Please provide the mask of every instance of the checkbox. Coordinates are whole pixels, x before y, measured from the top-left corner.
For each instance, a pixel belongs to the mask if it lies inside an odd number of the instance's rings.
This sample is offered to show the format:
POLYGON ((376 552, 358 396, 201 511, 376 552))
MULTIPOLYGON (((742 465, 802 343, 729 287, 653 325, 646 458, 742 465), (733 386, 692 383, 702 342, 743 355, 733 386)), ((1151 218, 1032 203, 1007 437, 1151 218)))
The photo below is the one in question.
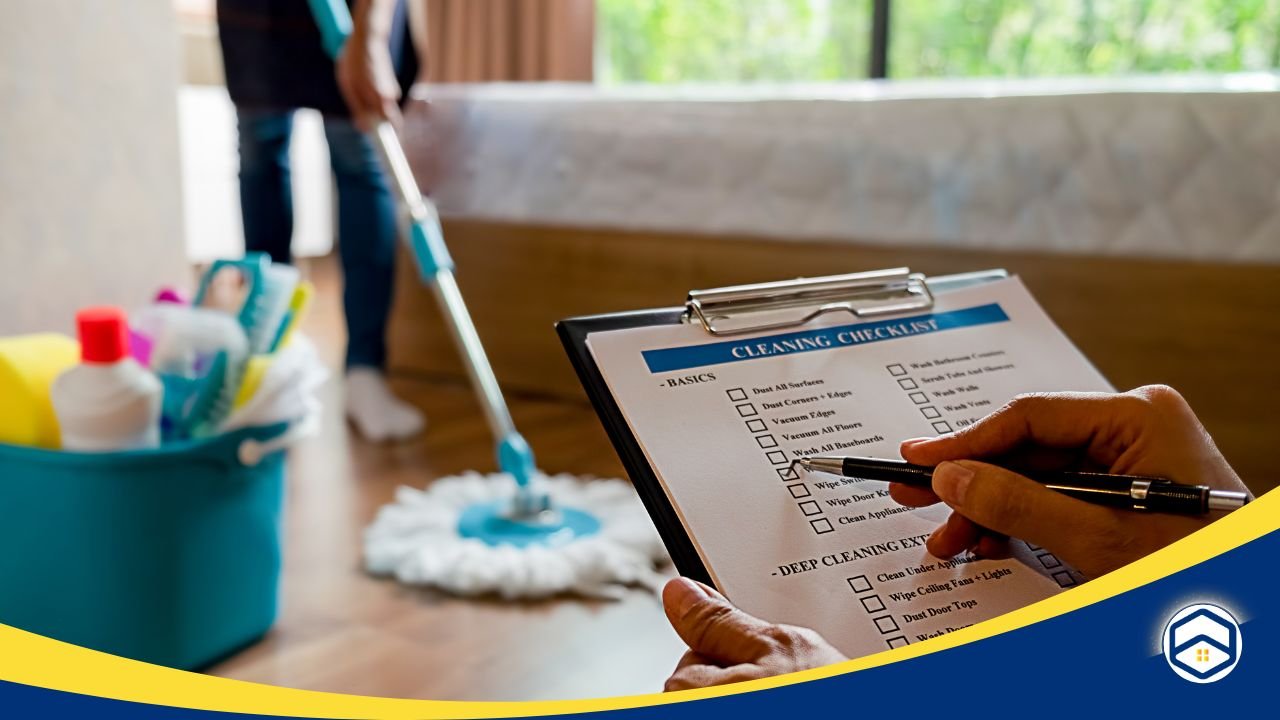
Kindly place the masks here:
POLYGON ((926 419, 936 419, 942 416, 941 415, 937 408, 932 406, 925 406, 920 408, 921 412, 926 419))
POLYGON ((816 501, 806 501, 798 504, 799 508, 805 516, 812 516, 821 514, 822 512, 821 508, 816 501))
POLYGON ((906 375, 907 371, 902 364, 891 364, 886 366, 886 367, 891 376, 897 377, 906 375))
POLYGON ((879 595, 870 595, 870 596, 859 598, 866 612, 871 613, 879 612, 885 610, 885 606, 879 595))
POLYGON ((902 636, 890 638, 886 641, 889 648, 896 648, 903 647, 909 644, 909 640, 902 636))
POLYGON ((904 378, 897 381, 902 390, 916 390, 919 386, 912 378, 904 378))
POLYGON ((1034 551, 1038 551, 1042 549, 1040 546, 1024 541, 1029 550, 1034 551))
POLYGON ((901 630, 892 615, 887 615, 872 619, 874 623, 882 635, 901 630))
POLYGON ((1053 569, 1061 566, 1060 560, 1050 553, 1037 556, 1043 566, 1047 569, 1053 569))
POLYGON ((866 592, 873 589, 866 575, 861 575, 847 578, 847 581, 852 590, 856 593, 866 592))
POLYGON ((830 521, 825 518, 820 518, 815 520, 811 520, 810 523, 815 532, 820 535, 832 532, 834 529, 830 521))
POLYGON ((935 432, 939 434, 944 434, 952 432, 952 428, 948 422, 942 421, 932 423, 932 426, 935 432))
POLYGON ((767 428, 763 420, 759 419, 751 419, 746 422, 746 426, 750 432, 766 432, 767 428))
POLYGON ((785 481, 792 481, 800 479, 794 468, 793 467, 785 467, 781 468, 775 468, 780 478, 785 481))
POLYGON ((757 415, 758 412, 754 405, 750 403, 742 403, 744 404, 734 405, 741 417, 748 417, 757 415))
POLYGON ((779 450, 775 450, 767 453, 766 456, 770 463, 776 465, 785 465, 789 463, 784 452, 779 450))
POLYGON ((923 392, 913 392, 908 395, 909 399, 911 399, 914 404, 921 405, 928 402, 927 395, 923 392))
POLYGON ((743 401, 749 399, 743 388, 734 388, 726 391, 728 398, 733 401, 743 401))
POLYGON ((1071 587, 1077 584, 1076 579, 1067 571, 1064 570, 1053 573, 1052 577, 1058 583, 1060 587, 1064 588, 1071 587))
POLYGON ((787 486, 793 498, 802 498, 809 497, 812 495, 805 484, 801 483, 787 486))
POLYGON ((772 448, 778 446, 778 442, 774 436, 770 434, 771 435, 766 435, 758 436, 755 438, 759 446, 764 449, 772 448))

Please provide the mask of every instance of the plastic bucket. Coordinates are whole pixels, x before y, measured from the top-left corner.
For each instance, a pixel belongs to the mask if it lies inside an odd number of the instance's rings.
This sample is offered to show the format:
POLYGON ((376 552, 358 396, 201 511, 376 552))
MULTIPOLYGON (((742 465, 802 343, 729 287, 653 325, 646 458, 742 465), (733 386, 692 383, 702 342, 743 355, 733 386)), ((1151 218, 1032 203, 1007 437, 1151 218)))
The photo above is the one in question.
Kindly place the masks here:
POLYGON ((157 450, 96 454, 61 453, 31 448, 0 445, 0 623, 105 652, 186 670, 205 666, 257 639, 270 628, 276 618, 281 560, 281 519, 286 455, 280 451, 291 432, 283 425, 245 429, 210 439, 170 445, 157 450))

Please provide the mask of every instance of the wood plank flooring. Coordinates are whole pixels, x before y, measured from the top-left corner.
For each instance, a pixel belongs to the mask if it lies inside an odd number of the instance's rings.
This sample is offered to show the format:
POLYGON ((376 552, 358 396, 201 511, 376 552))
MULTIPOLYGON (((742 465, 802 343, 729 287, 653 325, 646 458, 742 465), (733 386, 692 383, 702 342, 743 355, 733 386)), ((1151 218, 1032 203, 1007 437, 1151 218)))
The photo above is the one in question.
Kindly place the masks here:
MULTIPOLYGON (((322 434, 299 447, 291 456, 282 606, 278 625, 264 640, 208 670, 216 675, 297 688, 396 697, 484 700, 564 699, 656 692, 676 662, 683 647, 668 627, 657 598, 637 589, 618 602, 561 599, 530 603, 459 599, 370 577, 359 568, 361 531, 400 484, 421 487, 433 479, 469 469, 493 469, 490 435, 468 387, 453 382, 401 375, 394 380, 397 390, 427 412, 430 424, 422 440, 393 446, 373 446, 354 437, 340 415, 340 386, 333 381, 325 388, 326 420, 322 434)), ((623 472, 592 410, 584 404, 511 397, 512 413, 546 471, 621 477, 623 472)), ((339 368, 342 331, 334 265, 327 259, 310 264, 311 276, 326 290, 307 327, 330 368, 339 368)))

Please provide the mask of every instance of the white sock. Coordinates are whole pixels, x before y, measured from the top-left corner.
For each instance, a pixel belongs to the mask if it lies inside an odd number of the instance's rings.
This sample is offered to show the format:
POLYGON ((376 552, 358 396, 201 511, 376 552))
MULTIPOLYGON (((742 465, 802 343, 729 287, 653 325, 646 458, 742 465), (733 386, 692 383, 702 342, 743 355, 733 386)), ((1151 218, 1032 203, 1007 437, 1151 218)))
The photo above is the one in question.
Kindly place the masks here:
POLYGON ((420 433, 425 425, 425 418, 419 410, 395 396, 389 387, 383 374, 374 368, 356 367, 349 370, 346 375, 346 414, 363 437, 374 442, 408 439, 420 433))

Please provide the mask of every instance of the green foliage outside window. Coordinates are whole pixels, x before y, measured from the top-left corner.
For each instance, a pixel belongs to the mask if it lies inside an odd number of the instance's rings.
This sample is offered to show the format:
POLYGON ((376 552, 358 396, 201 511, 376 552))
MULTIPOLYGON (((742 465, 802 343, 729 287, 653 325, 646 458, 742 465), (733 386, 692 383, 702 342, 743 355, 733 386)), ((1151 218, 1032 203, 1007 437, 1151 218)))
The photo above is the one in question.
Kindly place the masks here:
MULTIPOLYGON (((1228 72, 1280 70, 1280 0, 891 0, 889 75, 895 78, 1150 74, 1166 72, 1228 72)), ((598 0, 597 77, 602 82, 821 82, 865 78, 868 66, 871 0, 598 0)))
POLYGON ((811 0, 597 0, 597 79, 602 82, 653 82, 814 81, 865 77, 867 70, 870 0, 818 2, 811 0))

